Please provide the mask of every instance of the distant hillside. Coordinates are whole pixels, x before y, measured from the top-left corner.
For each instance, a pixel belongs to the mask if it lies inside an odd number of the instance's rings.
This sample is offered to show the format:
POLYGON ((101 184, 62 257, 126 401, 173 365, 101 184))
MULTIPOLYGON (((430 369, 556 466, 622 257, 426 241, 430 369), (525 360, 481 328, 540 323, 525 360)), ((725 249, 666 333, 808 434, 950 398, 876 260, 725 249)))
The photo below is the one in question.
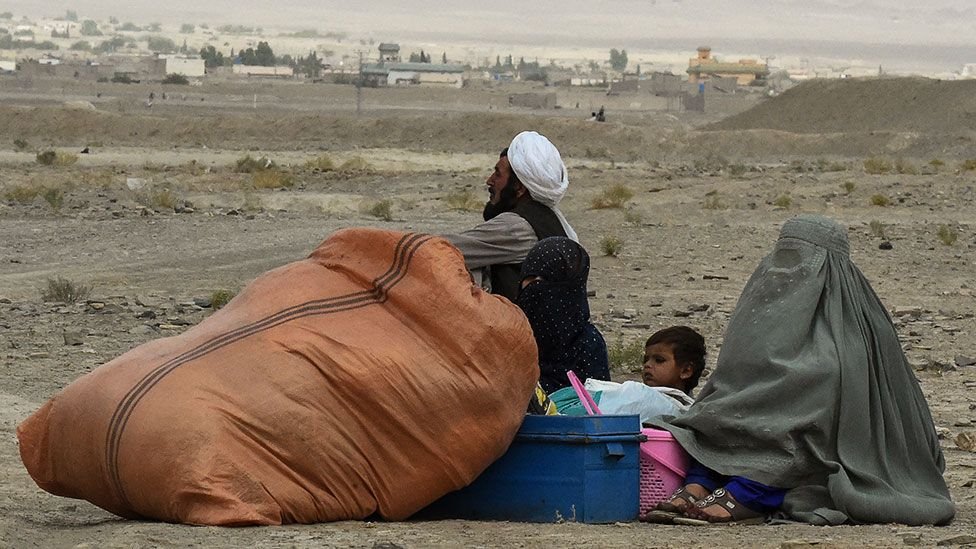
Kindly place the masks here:
POLYGON ((952 134, 976 130, 976 80, 944 81, 921 78, 886 78, 880 79, 818 80, 804 83, 749 110, 708 126, 704 130, 741 130, 768 129, 805 134, 814 133, 911 132, 952 134))

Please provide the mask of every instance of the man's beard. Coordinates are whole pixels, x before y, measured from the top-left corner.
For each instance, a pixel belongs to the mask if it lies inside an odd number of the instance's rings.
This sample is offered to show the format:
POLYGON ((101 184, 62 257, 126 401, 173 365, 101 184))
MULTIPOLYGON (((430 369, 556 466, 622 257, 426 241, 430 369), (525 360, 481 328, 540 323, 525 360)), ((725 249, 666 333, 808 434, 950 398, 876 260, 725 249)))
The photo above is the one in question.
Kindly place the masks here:
POLYGON ((487 221, 502 213, 514 210, 517 201, 516 190, 516 186, 514 181, 510 180, 500 192, 497 204, 494 204, 490 201, 487 202, 483 211, 483 219, 487 221))

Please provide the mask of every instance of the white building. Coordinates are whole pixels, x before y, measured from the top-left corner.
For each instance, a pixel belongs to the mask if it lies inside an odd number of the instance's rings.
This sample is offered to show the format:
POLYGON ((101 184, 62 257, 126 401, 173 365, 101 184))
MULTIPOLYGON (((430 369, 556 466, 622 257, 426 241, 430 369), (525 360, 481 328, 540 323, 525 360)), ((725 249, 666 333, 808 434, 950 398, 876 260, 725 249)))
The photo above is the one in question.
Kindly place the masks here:
POLYGON ((165 70, 166 74, 179 74, 188 77, 201 77, 205 76, 205 61, 199 58, 173 57, 166 56, 166 61, 165 70))
POLYGON ((251 65, 235 64, 232 67, 234 75, 249 76, 280 77, 290 77, 294 76, 294 71, 292 67, 288 66, 267 66, 251 65))
POLYGON ((12 72, 16 71, 16 61, 10 60, 0 60, 0 73, 12 72))
POLYGON ((463 86, 464 66, 451 64, 411 63, 379 63, 364 66, 363 74, 366 79, 372 81, 376 84, 389 86, 420 85, 449 86, 459 88, 463 86))

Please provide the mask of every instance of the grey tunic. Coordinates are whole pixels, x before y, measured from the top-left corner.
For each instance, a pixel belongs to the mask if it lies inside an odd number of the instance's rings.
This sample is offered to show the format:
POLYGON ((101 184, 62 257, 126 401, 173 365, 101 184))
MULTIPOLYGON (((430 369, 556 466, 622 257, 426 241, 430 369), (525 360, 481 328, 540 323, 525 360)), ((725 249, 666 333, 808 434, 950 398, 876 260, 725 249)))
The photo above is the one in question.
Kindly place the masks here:
POLYGON ((538 241, 537 237, 529 222, 514 212, 505 212, 472 228, 459 233, 442 235, 462 252, 466 266, 478 284, 490 292, 490 277, 487 270, 490 265, 503 264, 515 264, 523 262, 527 255, 538 241))
POLYGON ((821 524, 836 524, 848 521, 867 523, 941 524, 950 521, 956 512, 943 478, 944 460, 928 406, 901 347, 888 313, 862 273, 849 259, 846 230, 830 220, 816 216, 803 216, 787 221, 772 253, 763 259, 745 287, 729 323, 716 368, 695 404, 683 415, 658 425, 671 431, 686 450, 703 465, 726 475, 736 475, 788 490, 782 509, 795 520, 821 524))

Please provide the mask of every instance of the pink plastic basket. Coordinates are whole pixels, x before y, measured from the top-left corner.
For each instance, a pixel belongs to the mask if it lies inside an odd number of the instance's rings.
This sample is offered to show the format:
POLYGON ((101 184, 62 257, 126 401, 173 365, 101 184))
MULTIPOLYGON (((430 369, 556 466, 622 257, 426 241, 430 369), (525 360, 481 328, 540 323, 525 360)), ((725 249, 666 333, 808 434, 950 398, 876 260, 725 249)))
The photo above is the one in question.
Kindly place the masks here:
POLYGON ((639 511, 641 516, 651 509, 658 503, 668 498, 682 484, 689 465, 689 457, 669 432, 661 430, 645 428, 641 430, 648 440, 641 444, 639 492, 640 502, 639 511))
MULTIPOLYGON (((673 492, 682 485, 689 466, 689 457, 670 433, 663 430, 646 428, 641 430, 648 440, 640 444, 639 505, 639 517, 670 496, 673 492)), ((600 415, 601 413, 595 401, 573 371, 568 371, 567 376, 588 415, 600 415)))

